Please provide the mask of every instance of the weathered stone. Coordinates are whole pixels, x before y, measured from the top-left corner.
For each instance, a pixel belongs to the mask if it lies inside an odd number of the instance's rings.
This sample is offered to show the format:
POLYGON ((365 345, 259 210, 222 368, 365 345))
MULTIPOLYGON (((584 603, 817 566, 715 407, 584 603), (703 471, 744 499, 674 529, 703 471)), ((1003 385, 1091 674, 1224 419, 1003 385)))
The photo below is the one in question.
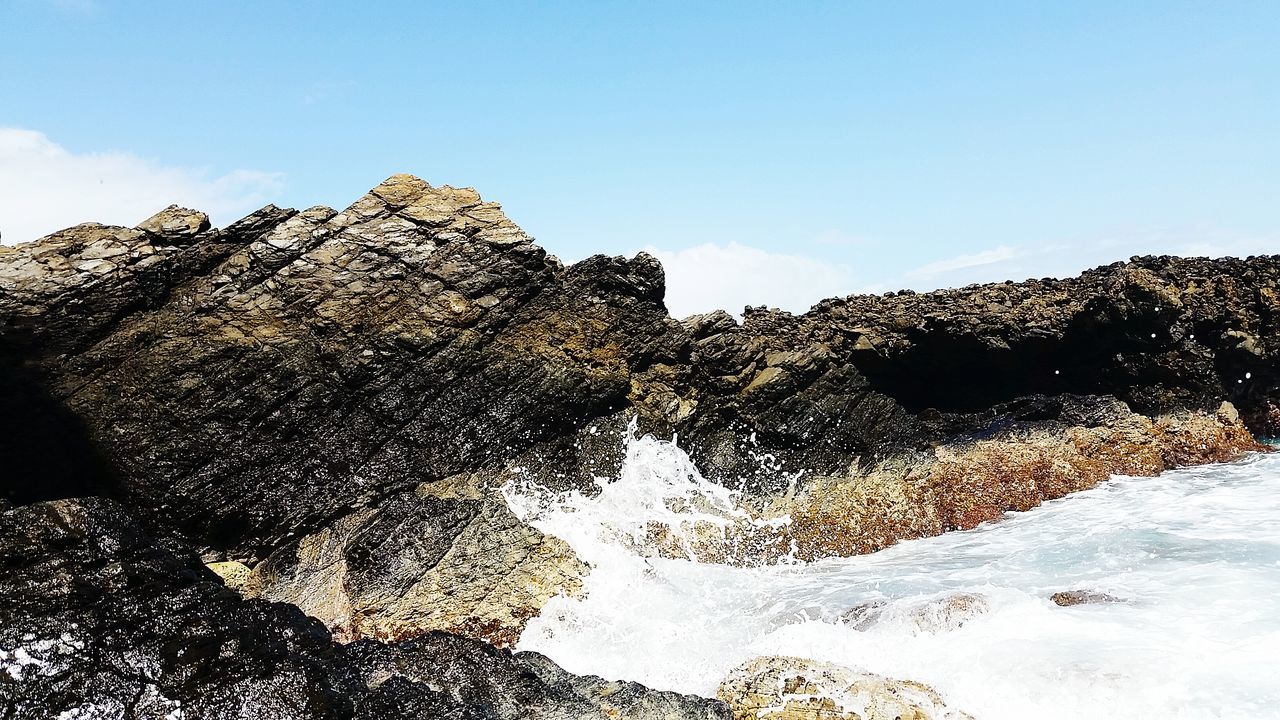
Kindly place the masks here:
POLYGON ((338 640, 349 641, 362 638, 403 639, 439 629, 485 639, 500 647, 514 644, 525 624, 554 595, 579 593, 586 568, 565 543, 519 522, 501 502, 442 499, 424 494, 408 493, 385 500, 376 508, 354 513, 280 551, 255 567, 244 591, 250 596, 294 604, 324 623, 338 640))
POLYGON ((716 696, 731 707, 735 720, 967 720, 969 715, 947 705, 942 697, 928 685, 908 680, 897 680, 833 664, 792 657, 768 656, 753 659, 733 670, 720 685, 716 696))
POLYGON ((147 231, 159 236, 172 243, 184 242, 208 230, 211 226, 208 216, 202 212, 180 207, 176 205, 171 205, 138 225, 137 229, 147 231))
MULTIPOLYGON (((507 643, 552 592, 573 592, 582 568, 560 545, 496 512, 493 491, 516 467, 557 487, 591 490, 595 476, 613 476, 621 459, 619 432, 634 413, 642 430, 678 436, 706 477, 744 491, 743 505, 766 519, 790 513, 789 526, 746 528, 728 541, 711 528, 698 556, 734 562, 766 562, 792 551, 802 559, 870 552, 902 539, 968 527, 1102 481, 1112 473, 1151 474, 1177 465, 1216 461, 1258 448, 1247 431, 1279 435, 1280 257, 1212 260, 1150 257, 1091 270, 1076 278, 828 300, 803 315, 750 307, 740 324, 723 312, 676 321, 665 312, 663 270, 653 257, 593 257, 565 268, 473 190, 435 187, 411 176, 394 176, 341 212, 318 206, 300 212, 268 207, 222 230, 210 230, 198 212, 170 208, 137 229, 84 224, 20 246, 0 246, 0 457, 7 458, 0 494, 6 504, 100 494, 124 500, 153 533, 212 558, 233 558, 255 569, 245 590, 304 604, 345 637, 406 637, 444 626, 507 643), (418 494, 449 491, 448 503, 418 494)), ((375 701, 400 709, 435 706, 402 677, 375 701)))
POLYGON ((226 586, 238 592, 243 592, 252 572, 247 565, 237 561, 216 561, 206 563, 206 567, 218 576, 226 586))

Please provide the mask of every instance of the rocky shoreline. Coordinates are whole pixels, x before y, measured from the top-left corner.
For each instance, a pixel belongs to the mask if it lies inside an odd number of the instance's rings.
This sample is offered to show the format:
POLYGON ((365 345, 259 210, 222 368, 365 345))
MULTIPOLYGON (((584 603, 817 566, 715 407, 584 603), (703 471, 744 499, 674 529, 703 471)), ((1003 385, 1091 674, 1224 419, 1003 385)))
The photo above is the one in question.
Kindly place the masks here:
POLYGON ((1146 475, 1261 449, 1254 437, 1280 435, 1280 256, 1219 260, 1146 257, 1091 270, 1078 277, 827 300, 802 315, 749 307, 741 322, 722 312, 676 320, 665 310, 663 270, 653 257, 594 257, 565 267, 478 194, 398 174, 344 210, 266 208, 222 230, 197 211, 170 207, 135 228, 82 225, 0 252, 0 454, 8 459, 0 496, 0 647, 8 673, 0 676, 0 708, 17 718, 103 707, 103 717, 321 717, 729 717, 725 704, 565 673, 543 657, 505 651, 551 596, 579 592, 588 568, 564 543, 521 522, 496 493, 518 468, 553 489, 590 489, 595 476, 616 477, 628 423, 663 437, 675 434, 706 477, 742 492, 742 505, 760 520, 788 516, 790 524, 707 541, 702 560, 751 564, 789 555, 805 560, 870 552, 903 540, 969 527, 1123 474, 1146 475))

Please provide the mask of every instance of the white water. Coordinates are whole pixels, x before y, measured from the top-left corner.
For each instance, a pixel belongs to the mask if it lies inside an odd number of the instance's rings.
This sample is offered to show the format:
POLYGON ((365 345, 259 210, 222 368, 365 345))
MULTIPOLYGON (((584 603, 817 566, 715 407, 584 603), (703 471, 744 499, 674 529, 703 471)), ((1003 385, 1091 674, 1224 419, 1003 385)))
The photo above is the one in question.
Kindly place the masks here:
POLYGON ((1280 718, 1280 455, 1255 455, 1236 463, 1175 471, 1156 478, 1123 478, 972 530, 908 542, 868 556, 746 569, 640 555, 648 520, 672 524, 689 515, 720 524, 742 520, 732 494, 704 480, 676 445, 648 437, 628 438, 625 470, 594 499, 575 494, 556 497, 515 482, 504 490, 514 510, 544 531, 563 538, 593 567, 583 599, 555 598, 526 629, 518 649, 541 651, 570 671, 637 681, 653 687, 712 696, 725 673, 751 657, 775 654, 813 658, 929 683, 953 705, 983 719, 1146 717, 1177 718, 1280 718), (987 609, 961 621, 938 610, 941 599, 958 592, 982 595, 987 609), (1103 592, 1128 602, 1058 607, 1047 598, 1065 589, 1103 592), (885 601, 877 621, 855 627, 840 615, 868 601, 885 601))

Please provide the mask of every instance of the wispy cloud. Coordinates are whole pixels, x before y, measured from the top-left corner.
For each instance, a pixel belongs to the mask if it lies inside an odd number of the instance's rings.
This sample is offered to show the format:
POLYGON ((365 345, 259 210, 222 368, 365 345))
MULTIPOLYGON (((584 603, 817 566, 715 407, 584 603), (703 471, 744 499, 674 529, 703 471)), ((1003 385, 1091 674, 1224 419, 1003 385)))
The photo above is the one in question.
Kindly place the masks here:
POLYGON ((776 253, 732 242, 725 244, 708 243, 678 250, 665 250, 650 246, 644 249, 663 262, 667 280, 667 305, 674 317, 680 317, 720 309, 739 315, 746 306, 766 305, 794 312, 803 312, 816 302, 828 297, 843 296, 855 291, 853 273, 847 266, 807 256, 776 253))
POLYGON ((1122 232, 1052 244, 1003 245, 979 252, 960 255, 928 263, 906 272, 898 279, 876 284, 886 289, 906 288, 929 290, 941 287, 956 287, 977 283, 1047 277, 1070 277, 1090 268, 1143 255, 1161 254, 1165 255, 1221 257, 1280 253, 1280 236, 1240 235, 1218 230, 1184 229, 1137 232, 1122 232))
POLYGON ((0 127, 0 238, 7 244, 31 240, 60 229, 86 221, 134 225, 170 203, 177 203, 208 212, 216 225, 224 225, 265 204, 283 188, 283 175, 253 170, 240 170, 217 176, 198 168, 171 166, 123 152, 72 153, 38 131, 0 127))
POLYGON ((917 279, 931 279, 938 276, 950 274, 962 270, 1005 262, 1020 256, 1025 252, 1010 246, 1000 246, 993 249, 971 254, 965 254, 927 264, 910 271, 906 274, 906 278, 917 279))

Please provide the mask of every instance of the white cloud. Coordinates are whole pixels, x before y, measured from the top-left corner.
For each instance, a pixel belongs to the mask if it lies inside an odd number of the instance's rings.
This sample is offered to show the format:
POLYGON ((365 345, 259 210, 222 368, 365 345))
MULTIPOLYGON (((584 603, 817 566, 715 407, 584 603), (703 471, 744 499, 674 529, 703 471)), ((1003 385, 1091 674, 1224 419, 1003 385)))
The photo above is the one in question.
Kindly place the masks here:
POLYGON ((921 292, 942 287, 959 287, 970 284, 1048 277, 1064 278, 1075 276, 1088 269, 1118 261, 1125 261, 1135 255, 1162 255, 1222 257, 1280 253, 1280 238, 1274 236, 1234 235, 1225 232, 1201 230, 1129 232, 1056 244, 1001 246, 980 252, 960 255, 926 264, 904 273, 901 278, 880 283, 876 286, 887 289, 910 288, 921 292))
POLYGON ((198 168, 170 166, 123 152, 72 153, 37 131, 0 127, 0 239, 7 244, 28 241, 69 226, 89 221, 132 226, 172 203, 203 210, 220 227, 266 204, 283 186, 282 175, 242 169, 216 177, 198 168))
POLYGON ((719 309, 738 315, 745 306, 765 305, 801 313, 823 298, 846 295, 855 291, 852 273, 847 266, 827 262, 811 257, 775 253, 731 242, 724 245, 708 243, 676 251, 663 250, 651 246, 644 249, 661 261, 666 271, 667 287, 666 303, 673 316, 678 318, 719 309))
POLYGON ((976 253, 961 255, 924 265, 908 272, 906 276, 912 279, 929 280, 939 276, 951 275, 959 271, 1006 262, 1026 253, 1010 246, 1001 246, 996 248, 976 253))

